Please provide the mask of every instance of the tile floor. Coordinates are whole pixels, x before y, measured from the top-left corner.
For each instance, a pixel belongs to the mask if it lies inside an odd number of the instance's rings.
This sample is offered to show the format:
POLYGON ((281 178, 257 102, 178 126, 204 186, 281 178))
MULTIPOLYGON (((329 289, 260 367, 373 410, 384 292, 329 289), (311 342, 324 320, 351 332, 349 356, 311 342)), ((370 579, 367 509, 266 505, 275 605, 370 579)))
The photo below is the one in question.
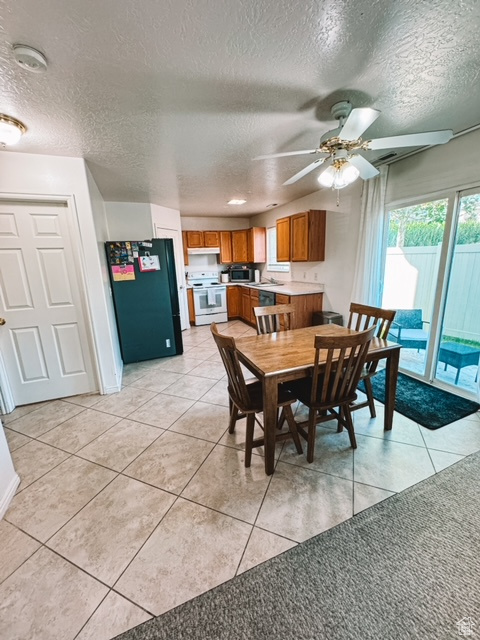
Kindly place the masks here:
MULTIPOLYGON (((347 519, 362 510, 430 476, 480 448, 480 418, 478 414, 432 432, 397 414, 392 432, 384 433, 381 409, 378 418, 370 421, 368 409, 354 413, 358 450, 351 450, 346 433, 336 434, 334 424, 320 427, 315 461, 310 466, 289 442, 277 447, 275 475, 266 477, 260 448, 256 450, 250 470, 244 467, 244 426, 240 423, 234 436, 227 433, 228 407, 224 370, 207 326, 184 331, 185 354, 175 357, 126 366, 122 393, 108 396, 87 395, 18 408, 2 420, 22 484, 0 526, 0 637, 12 640, 92 640, 106 640, 201 593, 347 519)), ((229 322, 220 329, 236 337, 256 332, 240 322, 229 322)))

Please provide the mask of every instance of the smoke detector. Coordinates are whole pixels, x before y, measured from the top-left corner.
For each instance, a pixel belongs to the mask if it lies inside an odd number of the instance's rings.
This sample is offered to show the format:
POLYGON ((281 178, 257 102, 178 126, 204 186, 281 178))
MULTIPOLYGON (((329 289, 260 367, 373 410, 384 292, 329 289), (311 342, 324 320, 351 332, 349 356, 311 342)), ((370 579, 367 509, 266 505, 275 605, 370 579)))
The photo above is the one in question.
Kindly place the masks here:
POLYGON ((16 61, 19 66, 29 71, 36 73, 44 73, 47 69, 47 61, 44 55, 37 50, 27 45, 14 44, 13 47, 14 56, 16 61))

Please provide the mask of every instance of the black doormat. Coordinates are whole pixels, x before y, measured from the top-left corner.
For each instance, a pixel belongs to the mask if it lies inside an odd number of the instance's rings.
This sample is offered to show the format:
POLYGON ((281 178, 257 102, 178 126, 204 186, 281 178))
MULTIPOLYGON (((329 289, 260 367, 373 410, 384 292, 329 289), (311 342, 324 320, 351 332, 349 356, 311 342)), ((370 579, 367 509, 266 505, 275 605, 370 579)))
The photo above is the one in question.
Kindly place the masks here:
MULTIPOLYGON (((476 412, 480 407, 478 403, 472 401, 442 390, 399 372, 397 386, 395 408, 397 412, 411 419, 421 425, 432 430, 437 429, 476 412)), ((385 369, 371 379, 375 399, 381 402, 385 402, 385 369)))

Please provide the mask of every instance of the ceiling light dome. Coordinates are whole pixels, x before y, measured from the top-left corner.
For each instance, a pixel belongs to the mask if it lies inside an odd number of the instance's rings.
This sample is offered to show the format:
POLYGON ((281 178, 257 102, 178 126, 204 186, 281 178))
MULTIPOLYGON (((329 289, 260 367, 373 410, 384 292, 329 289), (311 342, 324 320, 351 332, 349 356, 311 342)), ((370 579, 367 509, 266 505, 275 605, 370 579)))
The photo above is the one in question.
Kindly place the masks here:
POLYGON ((0 113, 0 145, 3 147, 16 144, 27 130, 24 124, 12 117, 0 113))
POLYGON ((344 159, 335 160, 333 164, 320 174, 318 181, 321 186, 334 189, 340 189, 345 187, 354 182, 359 177, 359 170, 344 159))

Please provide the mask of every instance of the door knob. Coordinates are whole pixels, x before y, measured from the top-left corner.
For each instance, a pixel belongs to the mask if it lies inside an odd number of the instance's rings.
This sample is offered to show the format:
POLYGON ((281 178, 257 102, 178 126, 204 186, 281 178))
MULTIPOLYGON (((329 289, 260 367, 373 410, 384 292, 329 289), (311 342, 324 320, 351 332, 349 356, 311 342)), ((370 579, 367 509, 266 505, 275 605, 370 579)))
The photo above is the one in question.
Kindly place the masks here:
POLYGON ((0 326, 2 326, 6 324, 6 320, 4 318, 0 318, 0 326))

